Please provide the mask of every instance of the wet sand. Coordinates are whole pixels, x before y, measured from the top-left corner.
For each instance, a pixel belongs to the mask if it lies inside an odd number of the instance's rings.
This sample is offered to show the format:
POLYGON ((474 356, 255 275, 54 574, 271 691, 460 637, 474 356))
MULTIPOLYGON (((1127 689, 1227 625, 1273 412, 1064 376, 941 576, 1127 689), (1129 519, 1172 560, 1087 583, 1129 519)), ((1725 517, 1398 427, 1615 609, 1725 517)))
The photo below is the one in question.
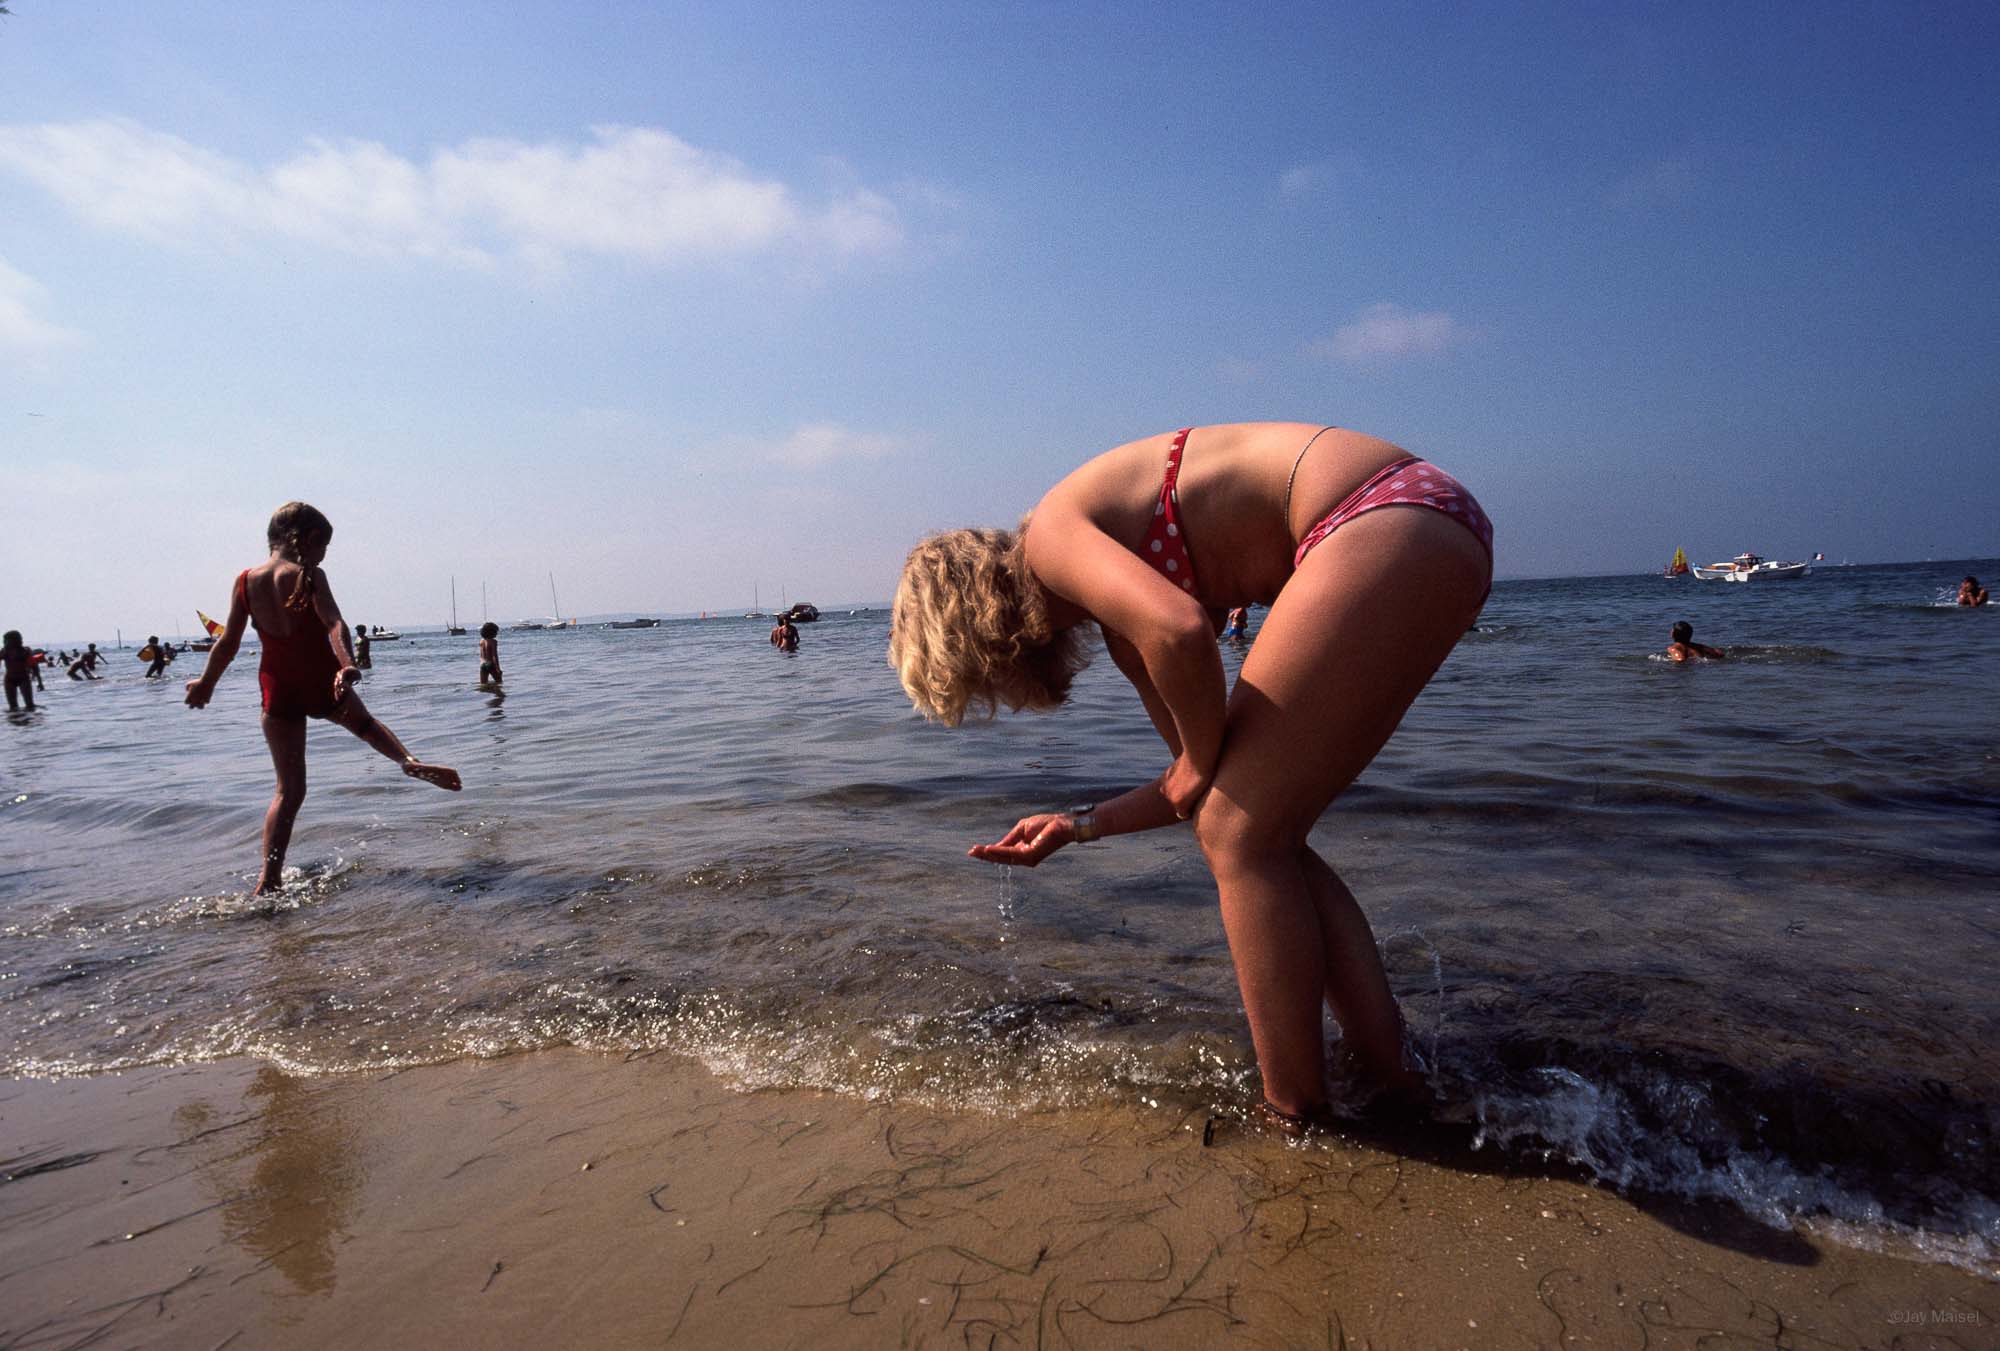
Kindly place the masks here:
POLYGON ((1954 1268, 1858 1251, 1755 1225, 1732 1210, 1635 1203, 1569 1177, 1506 1167, 1451 1135, 1395 1133, 1294 1145, 1230 1121, 1083 1112, 1001 1119, 789 1091, 740 1092, 681 1059, 554 1052, 366 1075, 300 1078, 255 1061, 0 1085, 0 1348, 325 1346, 1062 1347, 1978 1347, 2000 1340, 2000 1285, 1954 1268))

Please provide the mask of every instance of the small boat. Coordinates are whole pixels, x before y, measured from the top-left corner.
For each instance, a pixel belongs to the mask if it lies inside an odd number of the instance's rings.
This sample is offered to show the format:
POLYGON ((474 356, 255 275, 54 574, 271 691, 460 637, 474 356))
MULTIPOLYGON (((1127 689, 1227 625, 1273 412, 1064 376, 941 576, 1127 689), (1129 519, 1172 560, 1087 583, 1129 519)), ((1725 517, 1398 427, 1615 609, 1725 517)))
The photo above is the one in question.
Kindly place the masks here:
POLYGON ((626 621, 611 621, 603 626, 608 629, 619 630, 649 629, 659 627, 662 621, 656 618, 640 618, 626 621))
POLYGON ((451 580, 451 617, 445 631, 448 636, 465 636, 466 630, 458 624, 456 614, 455 575, 451 580))
POLYGON ((224 631, 224 626, 211 618, 197 608, 196 613, 206 636, 186 645, 190 650, 204 652, 211 650, 224 631))
POLYGON ((560 613, 552 571, 550 577, 553 618, 535 627, 552 630, 575 629, 578 622, 573 618, 565 619, 560 613))
POLYGON ((790 606, 780 614, 796 624, 816 622, 820 617, 820 612, 817 607, 808 602, 801 601, 790 606))
POLYGON ((545 629, 546 625, 536 621, 521 621, 509 626, 510 631, 539 631, 545 629))
POLYGON ((1679 577, 1691 575, 1692 570, 1682 549, 1677 547, 1672 559, 1661 574, 1666 577, 1679 577))
POLYGON ((1693 575, 1700 580, 1717 580, 1744 583, 1757 579, 1793 579, 1806 575, 1811 565, 1805 562, 1787 562, 1766 560, 1753 553, 1744 553, 1725 563, 1718 563, 1692 568, 1693 575))

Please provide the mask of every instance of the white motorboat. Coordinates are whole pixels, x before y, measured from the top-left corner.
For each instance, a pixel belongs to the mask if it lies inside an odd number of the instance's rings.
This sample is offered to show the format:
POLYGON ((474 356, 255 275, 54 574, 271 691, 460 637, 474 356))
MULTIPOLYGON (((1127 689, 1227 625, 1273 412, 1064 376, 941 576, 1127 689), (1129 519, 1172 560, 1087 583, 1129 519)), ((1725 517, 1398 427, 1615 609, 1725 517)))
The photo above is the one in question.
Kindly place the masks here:
POLYGON ((1693 575, 1700 580, 1718 580, 1744 583, 1761 579, 1790 579, 1805 576, 1811 566, 1807 563, 1766 560, 1752 553, 1743 553, 1728 562, 1693 567, 1693 575))

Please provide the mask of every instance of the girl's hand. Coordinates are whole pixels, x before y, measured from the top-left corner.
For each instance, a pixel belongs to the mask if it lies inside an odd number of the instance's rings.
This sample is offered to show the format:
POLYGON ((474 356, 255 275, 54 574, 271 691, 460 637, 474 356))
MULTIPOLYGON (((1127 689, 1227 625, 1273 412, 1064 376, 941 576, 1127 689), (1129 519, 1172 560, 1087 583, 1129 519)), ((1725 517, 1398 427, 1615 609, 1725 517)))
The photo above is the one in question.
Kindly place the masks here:
POLYGON ((1213 775, 1213 768, 1203 769, 1196 766, 1183 754, 1175 759, 1159 780, 1159 790, 1181 820, 1189 819, 1202 798, 1209 789, 1213 775))
POLYGON ((200 678, 186 682, 185 688, 186 692, 184 701, 188 707, 199 709, 206 706, 211 699, 213 688, 200 678))
POLYGON ((1068 815, 1060 813, 1045 813, 1024 818, 1017 823, 1000 842, 988 845, 976 845, 968 851, 970 857, 992 863, 1033 867, 1074 839, 1074 824, 1068 815))
POLYGON ((339 671, 334 680, 334 697, 336 702, 344 698, 361 675, 360 669, 350 664, 339 671))

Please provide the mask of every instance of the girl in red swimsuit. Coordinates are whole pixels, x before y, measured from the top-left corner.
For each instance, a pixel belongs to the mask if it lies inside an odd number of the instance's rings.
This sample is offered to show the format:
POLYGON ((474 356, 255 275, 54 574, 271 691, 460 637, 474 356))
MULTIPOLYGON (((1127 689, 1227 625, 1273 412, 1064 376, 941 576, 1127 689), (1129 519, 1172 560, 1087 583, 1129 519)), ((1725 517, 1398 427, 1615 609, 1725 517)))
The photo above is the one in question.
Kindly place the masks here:
POLYGON ((255 626, 262 646, 259 673, 265 734, 277 773, 277 787, 263 827, 264 859, 255 891, 260 895, 278 889, 293 825, 305 794, 306 717, 317 717, 338 723, 399 764, 405 774, 456 792, 462 785, 456 770, 417 761, 388 728, 372 718, 352 685, 359 673, 347 648, 340 612, 321 567, 333 529, 321 512, 296 500, 277 509, 266 528, 272 556, 263 564, 240 573, 233 587, 229 617, 200 678, 187 683, 186 704, 197 709, 208 705, 217 682, 238 651, 246 624, 255 626))
POLYGON ((1405 1054, 1402 1024, 1369 924, 1345 884, 1307 842, 1322 812, 1373 758, 1479 611, 1491 583, 1491 526, 1476 500, 1448 474, 1375 437, 1303 424, 1255 423, 1194 428, 1129 443, 1090 460, 1048 491, 1017 532, 970 529, 930 537, 910 553, 894 603, 889 656, 914 704, 928 716, 955 726, 968 711, 1057 707, 1085 658, 1082 639, 1093 622, 1164 740, 1172 760, 1160 777, 1095 806, 1026 816, 998 842, 971 848, 974 859, 1032 867, 1067 844, 1190 821, 1214 877, 1271 1116, 1295 1132, 1324 1117, 1328 1096, 1322 1001, 1335 1011, 1349 1058, 1402 1097, 1421 1098, 1424 1079, 1405 1054), (1270 607, 1233 690, 1226 688, 1216 637, 1227 609, 1253 601, 1270 607))

